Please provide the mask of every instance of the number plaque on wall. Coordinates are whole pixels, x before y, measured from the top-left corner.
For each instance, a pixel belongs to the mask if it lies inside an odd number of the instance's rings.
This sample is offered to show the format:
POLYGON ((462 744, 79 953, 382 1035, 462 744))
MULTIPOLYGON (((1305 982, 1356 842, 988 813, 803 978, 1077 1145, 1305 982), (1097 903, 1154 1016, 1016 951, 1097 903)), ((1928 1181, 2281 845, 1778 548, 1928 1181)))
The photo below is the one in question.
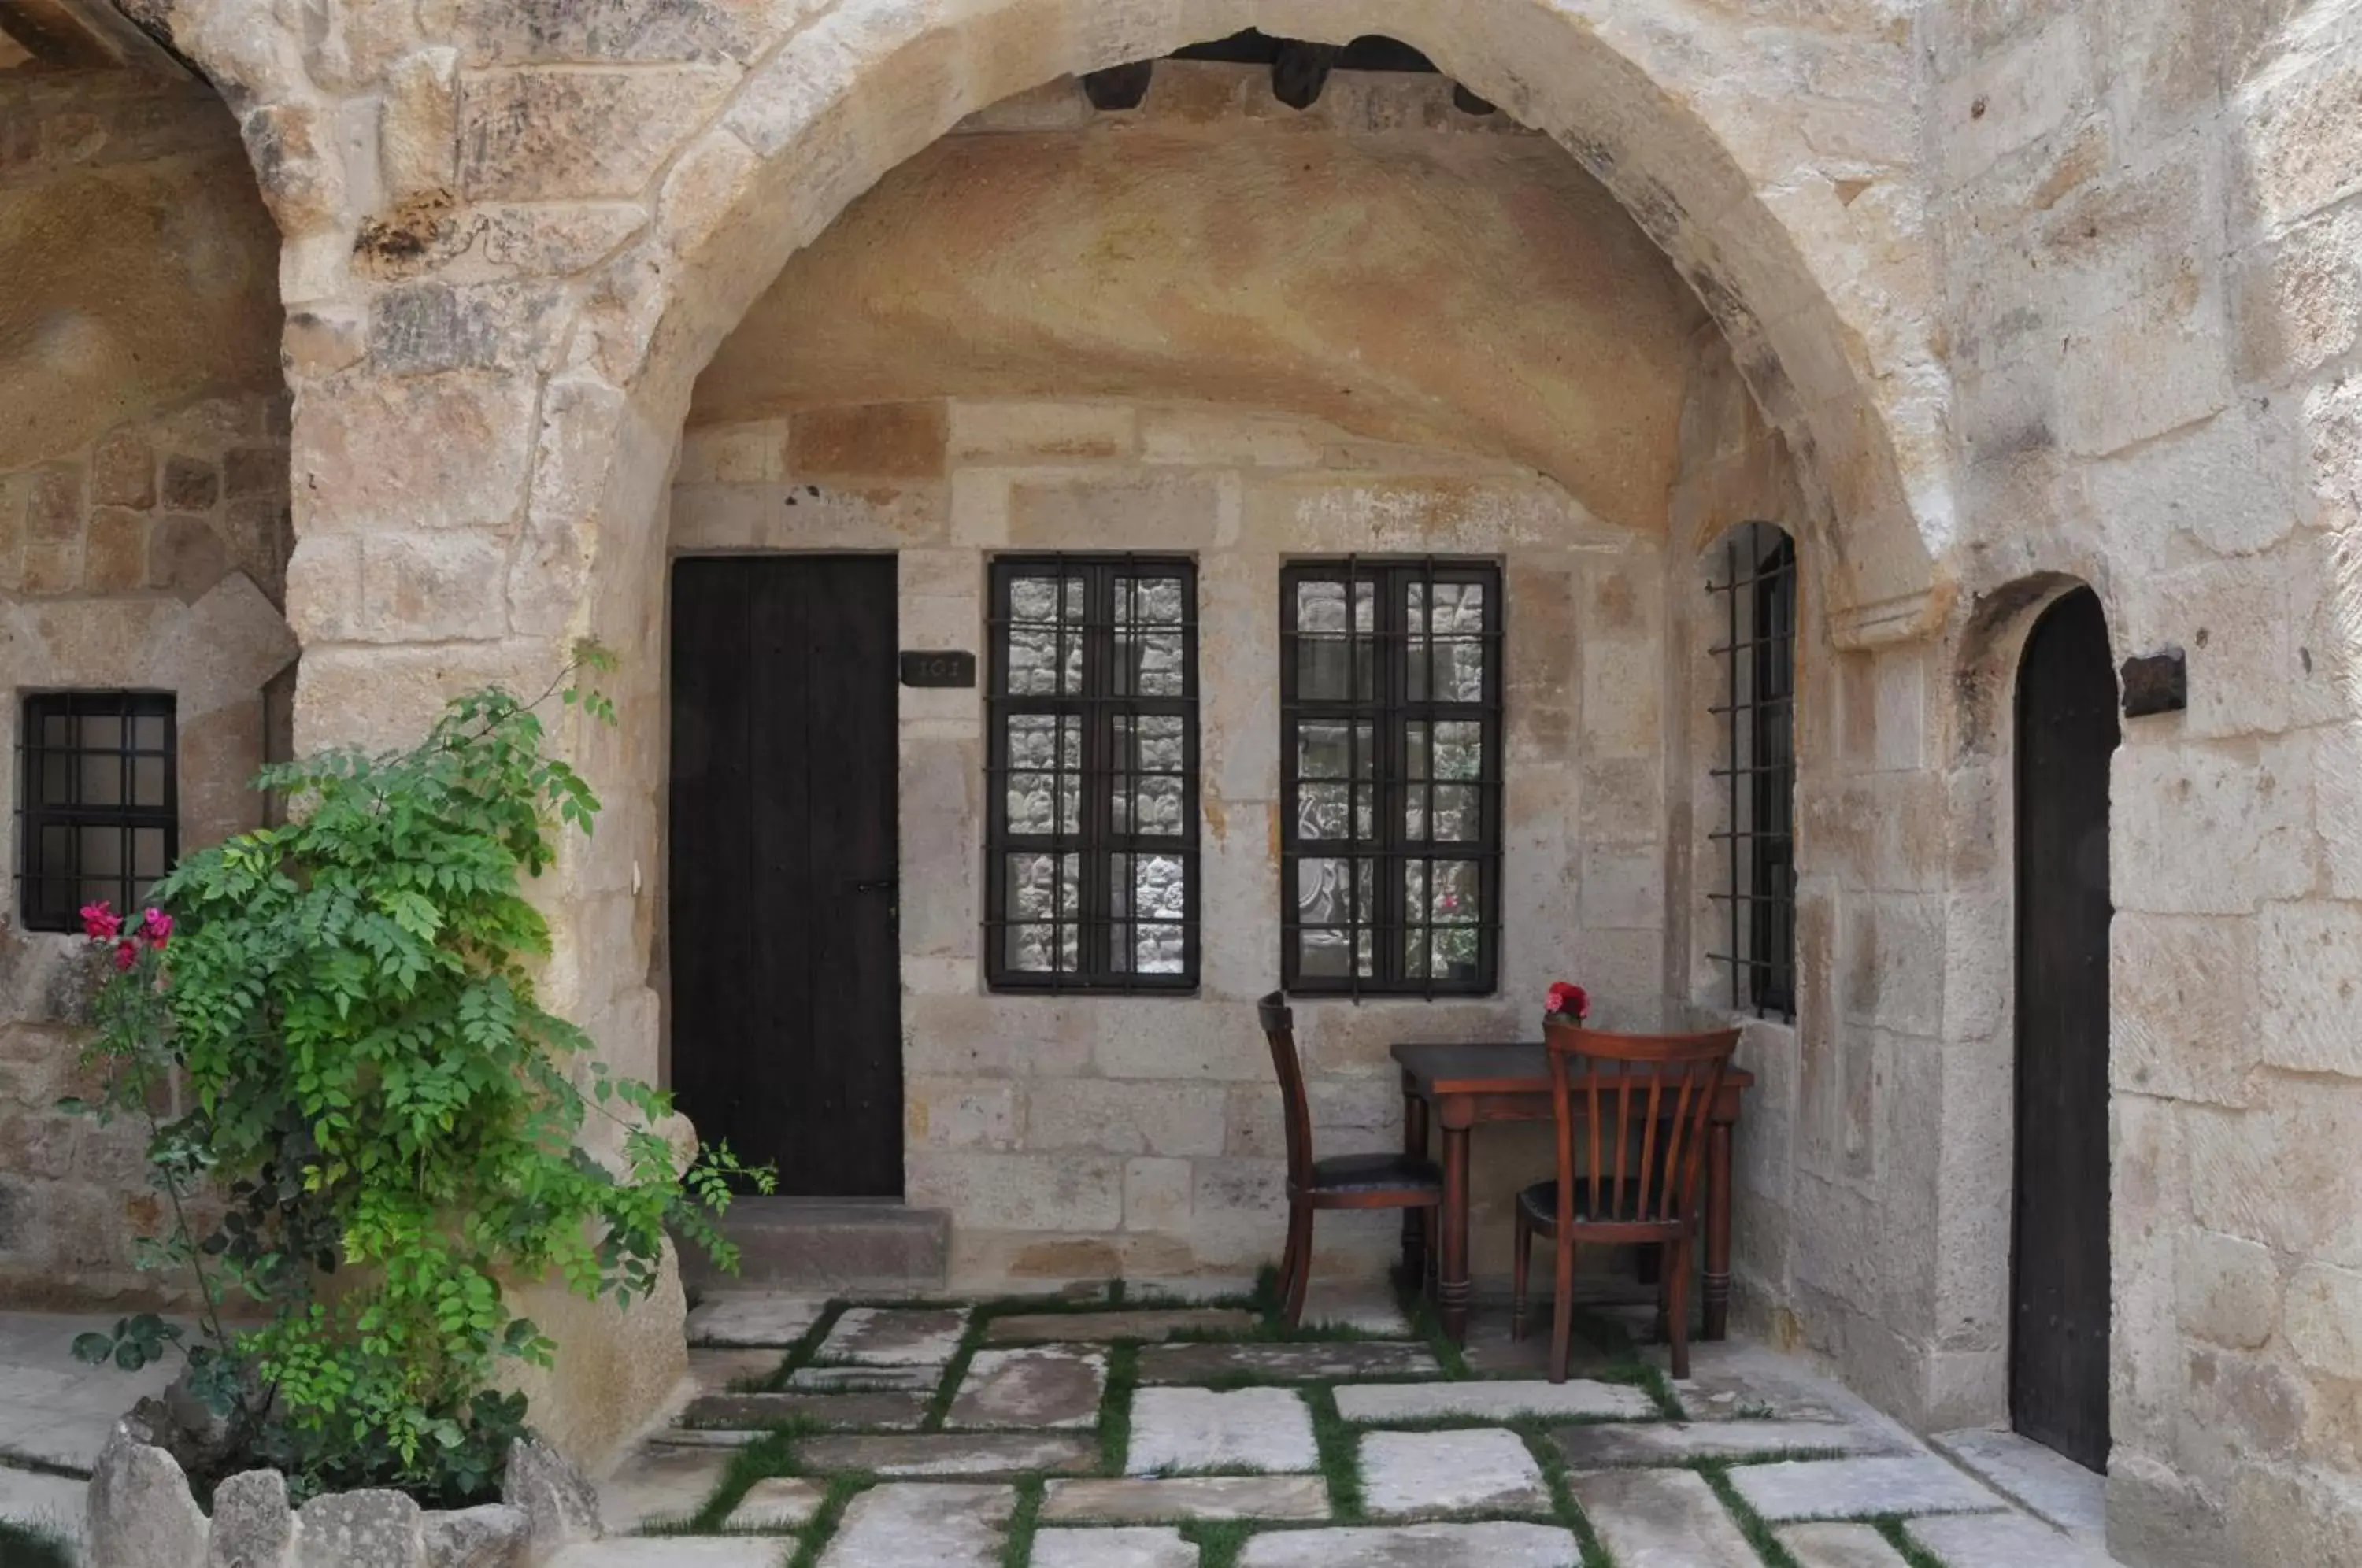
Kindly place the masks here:
POLYGON ((974 688, 977 683, 977 662, 975 653, 963 650, 902 650, 900 655, 900 677, 901 685, 917 688, 974 688))

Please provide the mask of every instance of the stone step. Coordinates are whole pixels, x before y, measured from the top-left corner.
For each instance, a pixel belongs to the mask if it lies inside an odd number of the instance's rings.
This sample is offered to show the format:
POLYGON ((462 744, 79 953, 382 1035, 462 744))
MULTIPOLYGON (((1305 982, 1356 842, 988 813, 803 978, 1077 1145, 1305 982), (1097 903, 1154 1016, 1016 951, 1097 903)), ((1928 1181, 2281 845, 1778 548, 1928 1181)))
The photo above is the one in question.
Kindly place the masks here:
POLYGON ((1617 1568, 1759 1568, 1761 1562, 1705 1478, 1687 1470, 1620 1470, 1577 1475, 1570 1480, 1570 1492, 1617 1568))
POLYGON ((1942 1459, 1930 1455, 1783 1462, 1735 1466, 1729 1474, 1734 1488, 1760 1517, 1772 1523, 1801 1519, 1967 1512, 2003 1509, 2003 1501, 1942 1459))
POLYGON ((911 1208, 889 1200, 846 1200, 744 1196, 734 1200, 719 1229, 740 1251, 740 1272, 734 1276, 717 1272, 697 1248, 681 1249, 682 1272, 689 1286, 716 1290, 762 1288, 805 1293, 923 1293, 942 1290, 947 1275, 951 1236, 950 1216, 946 1210, 911 1208))

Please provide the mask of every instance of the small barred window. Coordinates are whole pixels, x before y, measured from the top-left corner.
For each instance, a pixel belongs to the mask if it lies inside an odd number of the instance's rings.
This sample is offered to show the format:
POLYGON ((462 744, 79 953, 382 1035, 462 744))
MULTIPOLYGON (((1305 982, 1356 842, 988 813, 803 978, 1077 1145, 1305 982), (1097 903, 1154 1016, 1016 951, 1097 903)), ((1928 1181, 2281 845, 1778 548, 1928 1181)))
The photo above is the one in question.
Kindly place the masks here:
POLYGON ((1724 746, 1713 776, 1724 793, 1724 828, 1711 835, 1724 852, 1722 886, 1711 894, 1723 918, 1716 958, 1730 968, 1732 1006, 1761 1015, 1793 1019, 1795 1006, 1795 880, 1794 847, 1796 553, 1792 538, 1774 525, 1758 523, 1734 528, 1724 542, 1707 590, 1716 607, 1718 685, 1712 712, 1720 721, 1724 746))
POLYGON ((138 907, 177 856, 177 778, 173 697, 169 693, 77 690, 26 697, 20 741, 19 917, 28 930, 70 931, 81 906, 105 900, 119 911, 138 907))

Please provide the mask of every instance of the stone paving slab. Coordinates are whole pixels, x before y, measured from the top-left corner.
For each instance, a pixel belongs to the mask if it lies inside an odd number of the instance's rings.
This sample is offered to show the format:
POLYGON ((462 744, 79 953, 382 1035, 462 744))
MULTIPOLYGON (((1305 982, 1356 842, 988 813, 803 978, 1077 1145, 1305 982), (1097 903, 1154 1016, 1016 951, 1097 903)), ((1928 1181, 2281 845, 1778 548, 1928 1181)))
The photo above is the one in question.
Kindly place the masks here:
POLYGON ((682 1522, 693 1516, 712 1495, 735 1458, 730 1450, 648 1445, 630 1455, 597 1489, 602 1521, 611 1534, 635 1533, 654 1525, 682 1522))
POLYGON ((1197 1471, 1302 1472, 1315 1470, 1319 1463, 1310 1411, 1299 1394, 1284 1388, 1251 1388, 1224 1392, 1195 1388, 1139 1388, 1133 1397, 1127 1473, 1133 1475, 1197 1471))
POLYGON ((1291 1381, 1326 1381, 1357 1377, 1440 1376, 1440 1368, 1426 1346, 1413 1342, 1371 1341, 1287 1343, 1192 1343, 1144 1345, 1138 1353, 1138 1381, 1146 1385, 1203 1384, 1241 1375, 1291 1381))
POLYGON ((1098 1461, 1097 1441, 1069 1433, 834 1435, 803 1439, 795 1451, 804 1468, 824 1472, 866 1471, 891 1476, 1001 1475, 1030 1472, 1071 1474, 1088 1470, 1098 1461))
POLYGON ((957 1353, 969 1316, 966 1309, 855 1308, 842 1313, 814 1357, 825 1363, 905 1367, 942 1367, 957 1353))
POLYGON ((736 1348, 694 1347, 689 1351, 689 1371, 701 1395, 732 1392, 744 1386, 766 1382, 780 1369, 785 1353, 776 1348, 736 1348))
POLYGON ((926 1414, 932 1399, 929 1392, 893 1391, 833 1393, 792 1390, 774 1393, 705 1395, 691 1401, 680 1419, 690 1427, 758 1429, 792 1419, 807 1419, 835 1426, 917 1429, 926 1414))
POLYGON ((765 1294, 721 1295, 703 1302, 688 1315, 687 1332, 690 1345, 708 1347, 774 1347, 783 1352, 800 1342, 823 1314, 828 1304, 824 1298, 765 1294))
POLYGON ((2105 1541, 2105 1477, 2014 1431, 1959 1430, 1937 1436, 1932 1442, 1993 1488, 2049 1524, 2090 1543, 2105 1541))
POLYGON ((2114 1559, 2095 1546, 2081 1542, 2022 1513, 1965 1514, 1913 1519, 1904 1526, 1907 1534, 1951 1568, 2117 1568, 2114 1559))
POLYGON ((1198 1547, 1184 1539, 1179 1530, 1167 1528, 1130 1528, 1100 1529, 1054 1529, 1036 1531, 1030 1568, 1198 1568, 1198 1547))
MULTIPOLYGON (((1249 1540, 1239 1560, 1240 1568, 1578 1568, 1582 1553, 1572 1530, 1527 1523, 1487 1522, 1267 1532, 1249 1540)), ((1619 1568, 1648 1568, 1640 1564, 1619 1562, 1619 1568)))
POLYGON ((724 1519, 724 1528, 734 1530, 778 1530, 797 1529, 811 1521, 825 1497, 825 1488, 813 1481, 800 1477, 769 1477, 755 1482, 724 1519))
POLYGON ((958 1391, 946 1414, 946 1426, 966 1429, 1077 1429, 1096 1426, 1106 1384, 1107 1362, 1105 1353, 1054 1347, 980 1350, 972 1357, 958 1391))
POLYGON ((1372 1515, 1387 1518, 1406 1518, 1455 1512, 1548 1512, 1553 1502, 1540 1469, 1522 1438, 1505 1429, 1479 1429, 1430 1432, 1374 1432, 1363 1435, 1358 1452, 1365 1505, 1372 1515))
POLYGON ((1636 1419, 1658 1417, 1659 1408, 1645 1390, 1628 1386, 1572 1379, 1563 1384, 1532 1381, 1494 1381, 1342 1386, 1334 1390, 1339 1411, 1346 1420, 1361 1422, 1399 1421, 1456 1416, 1505 1419, 1528 1416, 1636 1419))
POLYGON ((44 1529, 71 1540, 80 1537, 84 1515, 86 1482, 64 1476, 0 1466, 0 1520, 44 1529))
MULTIPOLYGON (((1816 1522, 1788 1526, 1774 1533, 1801 1568, 1911 1568, 1907 1561, 1873 1526, 1857 1523, 1816 1522)), ((2036 1568, 2040 1560, 2028 1560, 2024 1568, 2036 1568)))
POLYGON ((1331 1514, 1326 1482, 1319 1475, 1264 1475, 1260 1476, 1203 1476, 1154 1479, 1054 1480, 1048 1483, 1039 1518, 1044 1521, 1134 1522, 1181 1518, 1203 1520, 1253 1519, 1284 1521, 1326 1520, 1331 1514))
POLYGON ((1155 1343, 1168 1340, 1175 1334, 1245 1334, 1257 1329, 1261 1320, 1245 1309, 1197 1308, 1053 1314, 1025 1314, 994 1319, 988 1326, 984 1339, 990 1343, 1033 1343, 1065 1342, 1109 1342, 1125 1338, 1155 1343))
POLYGON ((876 1486, 854 1498, 820 1562, 821 1568, 998 1568, 1001 1558, 1004 1530, 1017 1503, 1013 1487, 989 1485, 897 1484, 876 1486))
POLYGON ((546 1568, 779 1568, 786 1557, 784 1543, 776 1538, 754 1537, 648 1537, 616 1539, 579 1543, 563 1549, 546 1564, 546 1568))
POLYGON ((1730 1474, 1733 1485, 1763 1519, 1774 1523, 1801 1519, 1971 1511, 2003 1508, 2003 1500, 1938 1457, 1919 1455, 1789 1462, 1735 1467, 1730 1474))
POLYGON ((1760 1568, 1760 1560, 1705 1478, 1688 1470, 1619 1470, 1575 1475, 1568 1483, 1575 1501, 1618 1568, 1760 1568))
POLYGON ((765 1430, 751 1429, 700 1429, 673 1427, 652 1433, 646 1441, 648 1446, 685 1449, 712 1449, 734 1450, 749 1446, 769 1435, 765 1430))
POLYGON ((788 1386, 793 1390, 819 1392, 866 1392, 898 1391, 932 1393, 943 1377, 943 1365, 911 1366, 837 1365, 800 1367, 789 1376, 788 1386))
POLYGON ((1408 1337, 1412 1331, 1400 1301, 1390 1284, 1381 1281, 1326 1281, 1315 1279, 1308 1285, 1301 1321, 1304 1325, 1345 1328, 1366 1333, 1396 1337, 1408 1337))
POLYGON ((1657 1421, 1600 1423, 1561 1429, 1551 1436, 1575 1468, 1683 1463, 1694 1459, 1745 1457, 1809 1450, 1864 1453, 1897 1452, 1898 1447, 1882 1432, 1849 1426, 1808 1422, 1744 1421, 1687 1423, 1657 1421))
MULTIPOLYGON (((1472 1320, 1462 1349, 1463 1359, 1471 1370, 1485 1376, 1522 1375, 1540 1378, 1547 1375, 1550 1342, 1547 1302, 1534 1319, 1535 1329, 1522 1341, 1510 1338, 1510 1316, 1506 1308, 1478 1314, 1472 1320)), ((1577 1335, 1571 1347, 1569 1375, 1587 1378, 1615 1364, 1612 1358, 1577 1335)))

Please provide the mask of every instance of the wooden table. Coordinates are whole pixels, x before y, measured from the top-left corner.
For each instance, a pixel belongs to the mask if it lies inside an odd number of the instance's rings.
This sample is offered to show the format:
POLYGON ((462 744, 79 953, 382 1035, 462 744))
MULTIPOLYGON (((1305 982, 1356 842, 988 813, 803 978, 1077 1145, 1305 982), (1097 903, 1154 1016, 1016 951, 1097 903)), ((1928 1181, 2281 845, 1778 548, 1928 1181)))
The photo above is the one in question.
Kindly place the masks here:
MULTIPOLYGON (((1390 1053, 1402 1070, 1406 1152, 1426 1158, 1430 1117, 1440 1129, 1445 1182, 1436 1300, 1445 1331, 1455 1342, 1464 1341, 1472 1292, 1468 1262, 1470 1130, 1482 1121, 1551 1121, 1554 1114, 1546 1048, 1540 1043, 1396 1043, 1390 1053)), ((1731 1132, 1739 1118, 1741 1092, 1755 1082, 1750 1074, 1734 1067, 1727 1072, 1709 1116, 1703 1291, 1705 1339, 1725 1338, 1729 1292, 1731 1132)), ((1404 1254, 1410 1279, 1424 1278, 1423 1233, 1412 1210, 1405 1215, 1404 1254)))

